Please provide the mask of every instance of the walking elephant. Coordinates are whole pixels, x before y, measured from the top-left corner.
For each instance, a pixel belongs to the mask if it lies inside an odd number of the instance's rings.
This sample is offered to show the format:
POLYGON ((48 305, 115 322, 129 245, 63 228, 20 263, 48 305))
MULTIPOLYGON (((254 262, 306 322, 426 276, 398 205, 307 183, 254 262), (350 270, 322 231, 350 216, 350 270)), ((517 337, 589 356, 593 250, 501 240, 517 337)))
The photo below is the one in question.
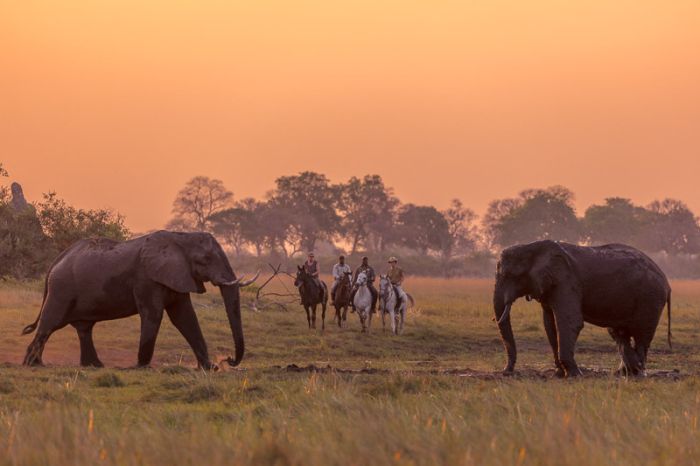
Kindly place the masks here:
POLYGON ((220 288, 235 345, 235 359, 228 357, 228 363, 233 366, 238 365, 245 354, 240 307, 240 288, 253 282, 257 277, 245 282, 236 277, 222 249, 213 236, 207 233, 185 233, 160 231, 120 243, 104 238, 80 240, 61 253, 51 266, 46 277, 43 302, 36 322, 24 328, 22 334, 38 331, 28 347, 24 361, 24 365, 41 365, 44 346, 52 333, 70 324, 77 330, 80 343, 80 365, 102 367, 92 340, 92 331, 96 322, 117 319, 139 314, 141 323, 138 366, 148 366, 151 361, 164 310, 191 347, 201 368, 210 369, 217 367, 210 361, 206 344, 191 302, 190 292, 205 293, 204 282, 210 282, 220 288))
POLYGON ((635 248, 619 244, 613 244, 596 247, 587 247, 545 240, 511 247, 503 251, 498 265, 493 300, 495 315, 508 358, 504 373, 512 373, 516 362, 516 347, 510 320, 510 312, 513 302, 520 297, 537 300, 542 306, 545 331, 552 349, 558 376, 576 376, 581 374, 574 358, 575 344, 585 321, 606 328, 617 344, 622 361, 618 371, 627 374, 644 374, 647 353, 665 305, 668 305, 668 343, 671 344, 671 290, 666 276, 650 258, 635 248))

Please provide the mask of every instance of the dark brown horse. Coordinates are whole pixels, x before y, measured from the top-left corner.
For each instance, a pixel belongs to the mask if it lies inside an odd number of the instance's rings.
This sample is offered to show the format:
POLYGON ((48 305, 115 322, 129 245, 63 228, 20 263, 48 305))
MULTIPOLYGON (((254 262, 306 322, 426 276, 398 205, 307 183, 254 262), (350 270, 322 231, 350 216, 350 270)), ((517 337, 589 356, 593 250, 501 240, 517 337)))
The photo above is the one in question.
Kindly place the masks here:
POLYGON ((347 318, 348 307, 351 305, 350 298, 352 286, 351 281, 352 273, 346 272, 340 279, 336 287, 333 298, 333 303, 336 312, 334 318, 337 322, 339 327, 343 327, 343 323, 346 322, 347 318))
POLYGON ((316 279, 312 276, 302 267, 299 265, 294 284, 299 290, 302 303, 306 312, 309 328, 316 328, 316 309, 318 304, 322 304, 322 330, 325 329, 325 316, 328 298, 328 290, 326 284, 322 281, 316 279))

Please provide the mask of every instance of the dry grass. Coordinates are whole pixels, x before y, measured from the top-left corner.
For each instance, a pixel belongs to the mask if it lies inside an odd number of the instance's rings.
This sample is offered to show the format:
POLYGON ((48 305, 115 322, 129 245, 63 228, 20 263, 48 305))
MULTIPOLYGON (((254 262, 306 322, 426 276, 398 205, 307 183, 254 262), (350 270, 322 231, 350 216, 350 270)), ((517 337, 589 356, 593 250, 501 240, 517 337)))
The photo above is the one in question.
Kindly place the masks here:
MULTIPOLYGON (((52 367, 33 369, 18 366, 30 337, 19 337, 20 329, 35 318, 41 298, 41 284, 0 284, 0 360, 9 362, 0 367, 0 464, 252 464, 256 465, 375 464, 550 464, 554 465, 645 464, 690 464, 700 456, 700 352, 699 331, 700 283, 674 282, 674 352, 669 351, 660 330, 649 354, 651 371, 678 369, 679 377, 653 377, 643 380, 625 380, 599 374, 571 382, 546 378, 551 358, 537 308, 531 303, 518 304, 513 312, 521 376, 506 379, 493 374, 505 361, 490 307, 491 282, 480 280, 413 279, 406 285, 418 300, 418 308, 410 313, 405 334, 398 338, 382 334, 380 320, 374 319, 372 335, 360 335, 358 317, 350 315, 349 328, 340 330, 329 323, 325 334, 307 331, 304 314, 296 305, 292 311, 245 312, 244 320, 248 351, 241 369, 208 374, 195 370, 193 358, 183 338, 165 321, 157 345, 153 370, 125 370, 135 362, 138 340, 138 318, 98 324, 95 337, 98 352, 109 368, 100 370, 79 369, 77 336, 70 328, 59 331, 49 340, 45 359, 52 367), (290 364, 349 369, 377 368, 377 372, 297 372, 283 369, 290 364)), ((212 292, 195 300, 211 352, 223 357, 233 349, 219 297, 212 292)), ((608 370, 618 363, 613 344, 604 329, 586 326, 577 353, 582 366, 608 370)))

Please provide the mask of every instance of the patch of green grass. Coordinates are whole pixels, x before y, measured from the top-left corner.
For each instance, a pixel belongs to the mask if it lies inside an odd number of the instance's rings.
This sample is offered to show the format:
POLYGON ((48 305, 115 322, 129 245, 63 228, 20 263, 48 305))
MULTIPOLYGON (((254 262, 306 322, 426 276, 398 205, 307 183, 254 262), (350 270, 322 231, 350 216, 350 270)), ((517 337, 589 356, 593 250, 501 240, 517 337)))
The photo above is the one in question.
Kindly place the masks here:
MULTIPOLYGON (((540 311, 534 303, 517 303, 513 310, 519 374, 508 379, 500 376, 504 353, 492 316, 490 281, 413 279, 405 286, 416 298, 419 307, 410 311, 403 336, 396 337, 382 331, 380 319, 373 319, 371 334, 360 334, 357 316, 350 313, 347 328, 337 329, 328 312, 325 332, 307 330, 304 312, 293 305, 289 311, 243 312, 247 353, 240 368, 209 372, 198 370, 189 347, 165 318, 157 344, 153 369, 117 370, 134 365, 138 346, 139 319, 133 318, 97 324, 95 338, 97 350, 108 369, 76 369, 80 350, 75 332, 67 328, 52 335, 45 352, 48 368, 19 367, 29 336, 0 340, 0 354, 11 363, 0 366, 0 465, 31 464, 80 465, 176 464, 305 465, 359 464, 363 465, 518 464, 522 465, 687 464, 700 456, 700 283, 674 282, 674 350, 667 349, 661 329, 650 351, 649 372, 678 369, 678 375, 635 380, 594 374, 579 380, 551 379, 551 352, 542 328, 540 311)), ((0 328, 19 330, 35 318, 41 297, 40 286, 12 283, 0 285, 0 328)), ((212 358, 219 361, 233 352, 233 344, 219 296, 213 293, 193 298, 212 358)), ((617 366, 617 352, 605 329, 585 326, 576 353, 581 366, 604 371, 617 366)))
POLYGON ((121 378, 116 374, 111 372, 107 372, 97 376, 95 379, 95 386, 100 387, 109 387, 107 388, 116 387, 122 387, 125 385, 121 378))

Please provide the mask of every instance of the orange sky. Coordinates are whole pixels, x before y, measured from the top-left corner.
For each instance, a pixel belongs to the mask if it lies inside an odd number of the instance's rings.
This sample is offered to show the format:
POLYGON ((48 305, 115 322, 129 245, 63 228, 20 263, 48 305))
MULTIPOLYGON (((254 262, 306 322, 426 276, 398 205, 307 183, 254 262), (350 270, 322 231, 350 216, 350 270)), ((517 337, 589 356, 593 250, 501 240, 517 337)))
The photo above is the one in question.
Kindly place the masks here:
POLYGON ((20 1, 0 0, 0 158, 33 201, 50 189, 81 207, 113 207, 127 216, 129 226, 138 232, 165 224, 176 192, 191 176, 200 174, 221 178, 237 197, 262 196, 277 176, 309 169, 325 173, 335 182, 366 173, 380 173, 403 201, 445 206, 454 196, 481 213, 491 199, 515 195, 522 188, 563 184, 575 191, 580 208, 614 194, 645 203, 662 196, 681 198, 700 214, 700 4, 697 0, 359 1, 204 1, 150 0, 20 1))

